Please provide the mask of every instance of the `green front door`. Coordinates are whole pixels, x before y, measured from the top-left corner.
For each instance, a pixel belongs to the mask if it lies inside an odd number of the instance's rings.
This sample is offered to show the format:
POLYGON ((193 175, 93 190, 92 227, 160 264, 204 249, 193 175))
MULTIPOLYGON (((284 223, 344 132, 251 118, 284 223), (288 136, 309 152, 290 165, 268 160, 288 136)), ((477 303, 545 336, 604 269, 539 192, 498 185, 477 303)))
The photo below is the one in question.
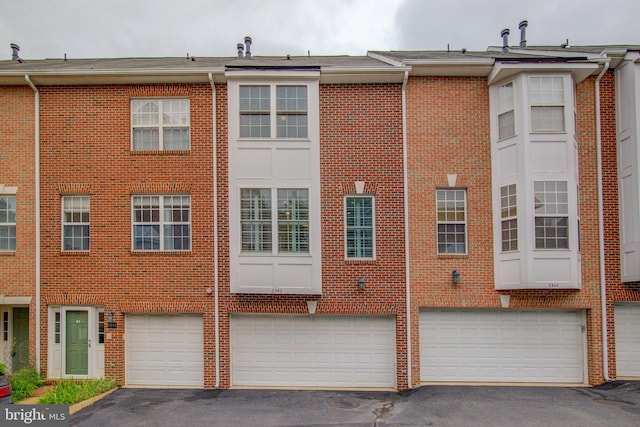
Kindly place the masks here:
POLYGON ((89 345, 88 332, 88 311, 66 311, 65 320, 65 375, 88 375, 88 349, 89 345))
POLYGON ((16 372, 21 369, 28 366, 29 362, 29 308, 13 308, 12 325, 12 335, 15 341, 15 345, 12 351, 12 372, 16 372))

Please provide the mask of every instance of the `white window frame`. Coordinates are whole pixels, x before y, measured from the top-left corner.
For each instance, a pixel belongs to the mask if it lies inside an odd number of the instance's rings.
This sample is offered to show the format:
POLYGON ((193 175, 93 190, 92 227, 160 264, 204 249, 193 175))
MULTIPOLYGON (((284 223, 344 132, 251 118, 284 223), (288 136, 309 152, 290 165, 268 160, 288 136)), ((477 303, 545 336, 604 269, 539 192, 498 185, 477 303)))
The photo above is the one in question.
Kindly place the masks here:
POLYGON ((238 134, 240 139, 258 139, 309 140, 309 88, 307 84, 301 83, 258 83, 246 84, 238 84, 238 134), (268 88, 268 97, 262 95, 258 98, 243 97, 243 88, 268 88), (304 97, 293 97, 293 98, 278 96, 282 89, 295 89, 297 96, 299 88, 304 88, 304 97), (250 117, 248 125, 242 125, 243 117, 250 117), (265 120, 268 116, 268 132, 265 132, 266 124, 265 120), (251 129, 259 129, 258 134, 252 134, 251 129), (243 104, 247 104, 246 100, 250 100, 247 108, 243 108, 243 104), (295 135, 290 136, 289 132, 295 131, 295 135))
POLYGON ((534 248, 537 250, 570 250, 570 222, 569 195, 568 182, 565 180, 537 180, 533 182, 534 188, 533 194, 534 202, 534 248), (564 220, 566 226, 558 225, 558 220, 564 220), (564 183, 564 191, 557 187, 564 183), (548 246, 548 243, 555 241, 555 245, 548 246), (538 234, 539 230, 544 233, 539 237, 538 234), (559 232, 567 235, 563 236, 558 236, 559 232), (561 246, 560 242, 565 242, 566 246, 561 246), (556 225, 549 222, 556 220, 556 225))
POLYGON ((504 140, 512 137, 516 135, 516 121, 515 112, 514 89, 514 83, 513 81, 497 87, 497 116, 498 140, 504 140), (511 117, 511 121, 512 129, 508 129, 510 132, 503 134, 502 120, 509 117, 511 117))
POLYGON ((467 195, 467 190, 462 188, 440 188, 436 190, 436 243, 438 255, 464 255, 468 254, 467 195), (441 252, 441 247, 448 246, 453 245, 454 251, 445 250, 441 252), (462 203, 462 209, 463 219, 459 218, 459 203, 462 203), (463 242, 460 242, 456 236, 464 234, 463 242), (458 246, 464 244, 464 251, 458 251, 458 246), (455 230, 452 231, 446 230, 450 226, 454 226, 455 230), (449 242, 449 236, 453 236, 453 241, 449 242), (462 226, 462 234, 457 229, 462 226), (462 194, 462 198, 457 197, 462 194), (454 196, 452 199, 448 196, 454 196), (444 241, 440 242, 443 237, 444 241), (440 197, 444 194, 444 198, 440 197))
POLYGON ((190 125, 190 102, 189 98, 135 98, 131 100, 131 151, 181 151, 190 150, 191 146, 190 125), (137 130, 145 130, 157 130, 158 134, 158 148, 136 148, 135 134, 137 130), (167 142, 165 142, 165 130, 178 129, 184 129, 185 127, 187 131, 187 138, 186 147, 174 148, 166 148, 167 142), (136 121, 137 114, 144 114, 138 112, 136 106, 146 103, 156 103, 159 111, 147 114, 150 118, 154 115, 155 119, 148 123, 136 121), (180 106, 177 116, 181 123, 172 123, 165 119, 173 114, 168 107, 177 102, 180 106), (184 115, 180 114, 184 111, 184 115))
POLYGON ((565 79, 561 76, 556 76, 544 75, 542 76, 529 76, 529 97, 530 109, 531 131, 534 133, 566 133, 566 112, 565 79), (561 116, 561 126, 554 127, 554 121, 560 120, 556 115, 559 110, 561 116), (546 112, 548 117, 542 118, 537 116, 546 112), (551 85, 545 88, 543 82, 547 82, 551 85), (544 123, 551 123, 551 126, 543 126, 544 123), (557 85, 559 82, 559 89, 557 85))
POLYGON ((518 224, 517 211, 518 207, 517 198, 517 184, 513 183, 500 187, 501 228, 501 250, 503 253, 508 252, 513 252, 518 251, 519 242, 518 239, 518 224))
POLYGON ((17 196, 13 194, 0 194, 0 199, 6 199, 6 208, 0 212, 0 226, 8 233, 6 237, 0 234, 0 252, 16 252, 17 246, 17 196))
MULTIPOLYGON (((246 255, 309 256, 311 249, 311 241, 310 218, 311 214, 310 201, 310 189, 306 187, 290 187, 243 187, 239 189, 240 217, 240 249, 242 255, 246 255), (269 191, 270 213, 263 218, 244 218, 242 205, 243 199, 243 192, 252 190, 269 191), (243 225, 260 224, 270 233, 271 242, 268 242, 268 235, 264 235, 265 242, 269 244, 268 248, 264 247, 260 250, 251 250, 243 249, 243 242, 253 241, 256 239, 245 239, 243 225), (286 191, 301 191, 306 193, 306 208, 293 207, 282 205, 281 194, 286 191), (302 244, 302 251, 287 250, 283 246, 284 241, 290 242, 295 241, 302 244), (306 236, 306 242, 304 237, 288 240, 281 238, 284 231, 291 235, 306 236), (295 208, 303 217, 299 218, 292 212, 295 208), (286 219, 286 215, 293 215, 292 219, 286 219), (306 228, 306 232, 299 232, 306 228)), ((263 209, 264 214, 267 211, 263 209)))
POLYGON ((364 259, 366 260, 375 259, 376 254, 375 215, 375 197, 371 195, 347 195, 344 199, 344 218, 345 240, 345 259, 352 260, 364 259), (370 218, 363 217, 370 220, 370 224, 350 224, 349 215, 351 214, 349 205, 351 200, 370 200, 370 218), (350 253, 350 241, 352 241, 356 252, 353 256, 350 253), (370 240, 370 246, 366 244, 366 240, 370 240), (351 231, 358 235, 350 236, 351 231), (362 233, 369 233, 369 236, 363 236, 362 233))
POLYGON ((90 251, 90 196, 86 195, 69 195, 67 196, 62 196, 61 204, 62 214, 62 251, 90 251), (86 240, 86 248, 81 247, 79 248, 73 246, 68 248, 66 244, 68 238, 73 242, 79 239, 86 240), (86 226, 86 236, 83 234, 79 236, 65 236, 68 229, 73 231, 76 227, 82 227, 82 231, 86 226), (66 206, 68 201, 71 206, 66 206))
MULTIPOLYGON (((167 194, 163 195, 153 194, 137 194, 131 196, 131 246, 133 251, 138 252, 142 251, 151 252, 169 251, 176 252, 187 252, 191 251, 193 242, 192 229, 192 211, 191 196, 188 194, 167 194), (137 248, 136 245, 136 227, 144 227, 147 226, 158 226, 158 231, 159 247, 157 248, 137 248), (188 248, 182 248, 168 247, 167 242, 164 240, 171 237, 167 235, 166 227, 174 225, 181 226, 188 226, 188 248), (167 207, 164 202, 169 198, 186 198, 188 212, 186 212, 188 219, 173 220, 167 217, 167 207), (136 199, 147 199, 150 203, 157 199, 157 204, 145 204, 145 209, 140 210, 143 216, 146 209, 149 213, 149 218, 136 221, 136 199), (157 219, 153 218, 154 210, 157 210, 157 219)), ((139 235, 143 240, 155 238, 157 236, 150 236, 139 235)), ((182 207, 179 211, 185 211, 185 205, 180 205, 182 207)), ((178 205, 172 205, 175 209, 178 205)))

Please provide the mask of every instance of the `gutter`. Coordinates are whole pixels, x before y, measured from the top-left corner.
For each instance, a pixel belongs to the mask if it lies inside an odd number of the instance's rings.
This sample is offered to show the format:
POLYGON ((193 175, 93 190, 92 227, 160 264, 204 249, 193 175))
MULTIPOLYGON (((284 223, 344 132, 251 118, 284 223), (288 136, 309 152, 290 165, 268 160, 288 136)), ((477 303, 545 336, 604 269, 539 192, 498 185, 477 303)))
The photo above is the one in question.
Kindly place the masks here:
POLYGON ((213 157, 213 216, 214 250, 213 256, 214 260, 214 322, 215 344, 215 388, 220 388, 220 363, 219 350, 220 346, 219 331, 219 286, 218 267, 219 263, 218 252, 218 217, 217 162, 217 129, 216 110, 217 106, 216 101, 216 91, 212 73, 210 72, 208 77, 212 91, 212 141, 213 145, 212 149, 213 157))
POLYGON ((601 111, 600 98, 600 82, 602 78, 609 69, 610 61, 609 57, 598 60, 603 64, 603 68, 596 80, 595 85, 597 149, 597 175, 598 197, 599 246, 601 295, 602 333, 603 355, 603 368, 605 381, 610 381, 609 372, 608 341, 607 326, 607 302, 606 285, 604 224, 603 190, 602 151, 602 137, 600 111, 601 111))
POLYGON ((28 74, 23 77, 35 93, 35 150, 34 154, 35 164, 35 236, 36 240, 35 249, 35 264, 36 306, 35 357, 35 364, 37 372, 41 372, 40 366, 41 336, 40 338, 41 316, 41 304, 40 306, 41 292, 40 284, 41 276, 40 271, 41 267, 40 252, 41 254, 40 225, 40 94, 38 89, 31 80, 28 74))
POLYGON ((412 363, 411 316, 410 267, 409 216, 408 212, 409 206, 408 195, 408 162, 407 123, 406 90, 409 73, 407 69, 404 74, 402 89, 402 117, 403 139, 403 151, 404 207, 405 213, 404 217, 405 239, 405 260, 406 300, 407 347, 407 373, 408 389, 412 389, 412 363))

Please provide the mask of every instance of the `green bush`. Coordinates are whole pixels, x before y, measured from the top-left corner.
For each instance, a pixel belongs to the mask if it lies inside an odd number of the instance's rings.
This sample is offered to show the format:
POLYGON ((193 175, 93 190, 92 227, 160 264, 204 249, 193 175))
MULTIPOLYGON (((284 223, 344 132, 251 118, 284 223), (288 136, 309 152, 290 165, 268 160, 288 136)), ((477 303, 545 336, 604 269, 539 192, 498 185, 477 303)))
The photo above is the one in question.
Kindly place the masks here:
POLYGON ((112 379, 106 379, 80 381, 76 383, 73 379, 68 379, 58 383, 53 390, 39 399, 38 404, 62 404, 71 405, 93 397, 116 387, 116 382, 112 379))
POLYGON ((12 396, 14 401, 18 401, 30 397, 35 389, 45 384, 44 380, 34 367, 26 367, 9 376, 12 389, 12 396))
POLYGON ((5 373, 6 371, 5 372, 6 367, 5 364, 0 362, 0 372, 5 373))

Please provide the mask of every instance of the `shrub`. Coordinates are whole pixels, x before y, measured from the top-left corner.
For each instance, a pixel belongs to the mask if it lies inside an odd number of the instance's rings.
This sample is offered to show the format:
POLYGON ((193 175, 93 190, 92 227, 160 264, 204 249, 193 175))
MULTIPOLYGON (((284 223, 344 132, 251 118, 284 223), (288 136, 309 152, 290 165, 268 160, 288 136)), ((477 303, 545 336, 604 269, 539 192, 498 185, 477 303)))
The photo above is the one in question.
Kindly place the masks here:
POLYGON ((74 382, 74 380, 69 379, 59 382, 52 391, 42 397, 37 404, 62 404, 71 405, 93 397, 116 387, 116 382, 112 379, 104 379, 74 382))
POLYGON ((44 380, 34 367, 26 367, 9 376, 12 389, 12 396, 14 401, 18 401, 30 397, 35 389, 45 384, 44 380))

